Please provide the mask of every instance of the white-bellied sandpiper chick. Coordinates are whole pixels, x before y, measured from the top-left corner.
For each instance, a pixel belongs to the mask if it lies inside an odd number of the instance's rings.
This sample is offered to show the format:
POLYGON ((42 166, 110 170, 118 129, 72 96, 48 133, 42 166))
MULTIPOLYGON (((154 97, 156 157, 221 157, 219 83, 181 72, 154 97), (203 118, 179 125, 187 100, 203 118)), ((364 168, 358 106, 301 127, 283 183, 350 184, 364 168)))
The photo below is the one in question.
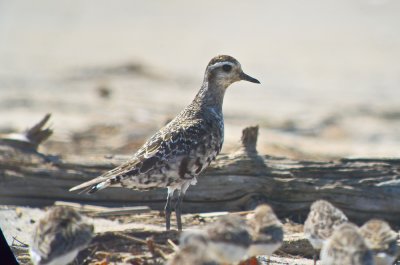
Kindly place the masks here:
POLYGON ((243 80, 259 84, 259 81, 247 75, 242 71, 240 63, 231 56, 221 55, 213 58, 209 63, 206 69, 203 84, 192 102, 170 122, 149 139, 133 156, 130 160, 92 180, 71 188, 70 191, 81 190, 92 193, 110 186, 117 187, 123 187, 138 190, 148 190, 158 188, 168 188, 167 202, 165 207, 166 223, 166 229, 170 230, 170 217, 172 210, 171 205, 175 190, 179 191, 175 206, 178 230, 182 230, 181 217, 181 203, 185 193, 190 185, 195 185, 197 181, 196 177, 211 163, 219 153, 222 147, 224 136, 224 124, 222 108, 225 91, 232 83, 243 80))
POLYGON ((237 263, 246 257, 246 254, 251 243, 251 236, 244 220, 237 216, 232 215, 228 215, 222 217, 215 222, 208 225, 205 230, 210 241, 209 244, 209 249, 213 258, 218 262, 225 264, 233 264, 237 263))
POLYGON ((362 237, 357 226, 351 223, 344 223, 335 230, 332 235, 323 246, 321 252, 321 261, 322 265, 375 265, 372 252, 368 248, 363 237, 362 237))
POLYGON ((88 246, 93 236, 93 226, 85 221, 78 212, 70 208, 64 207, 55 207, 50 210, 42 219, 40 219, 33 233, 33 241, 30 247, 30 253, 31 259, 34 265, 63 265, 68 264, 74 260, 79 252, 88 246))
POLYGON ((376 265, 392 265, 396 259, 399 253, 399 248, 397 244, 398 234, 394 231, 393 231, 388 223, 382 220, 376 219, 372 219, 364 224, 360 229, 360 232, 364 238, 367 245, 370 250, 374 253, 374 257, 376 265))
POLYGON ((272 208, 268 204, 259 205, 255 210, 253 214, 248 214, 248 222, 252 238, 252 242, 247 252, 250 257, 256 256, 263 255, 271 256, 277 249, 279 249, 283 242, 283 231, 282 224, 276 216, 272 208))
POLYGON ((317 256, 319 251, 322 247, 324 242, 331 236, 334 230, 340 225, 348 221, 348 220, 344 213, 339 209, 335 207, 327 201, 323 200, 318 200, 311 205, 310 212, 305 222, 304 227, 304 232, 305 236, 309 241, 313 247, 315 251, 314 258, 314 265, 316 264, 317 256))
POLYGON ((172 257, 167 263, 167 265, 188 265, 186 264, 195 265, 218 265, 218 263, 212 260, 212 257, 210 256, 209 243, 209 239, 204 231, 191 230, 193 231, 185 231, 180 238, 180 242, 179 249, 172 257))

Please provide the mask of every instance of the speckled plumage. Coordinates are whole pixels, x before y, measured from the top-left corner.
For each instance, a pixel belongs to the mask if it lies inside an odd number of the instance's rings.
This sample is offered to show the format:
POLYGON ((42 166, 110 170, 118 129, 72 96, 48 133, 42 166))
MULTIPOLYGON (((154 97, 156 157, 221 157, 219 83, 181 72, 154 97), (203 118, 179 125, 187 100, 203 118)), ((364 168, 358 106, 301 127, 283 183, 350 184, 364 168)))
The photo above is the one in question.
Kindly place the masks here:
POLYGON ((276 216, 272 208, 268 204, 258 205, 254 212, 255 213, 248 216, 248 222, 252 238, 252 243, 248 250, 248 255, 251 256, 266 255, 270 256, 282 245, 283 241, 283 231, 282 224, 276 216))
POLYGON ((190 185, 194 185, 197 181, 196 177, 211 163, 219 153, 222 147, 224 136, 224 123, 222 109, 224 95, 228 86, 236 81, 243 80, 259 83, 257 80, 243 73, 240 63, 231 56, 222 55, 213 58, 207 66, 203 83, 199 91, 193 101, 169 123, 155 134, 135 153, 131 159, 118 167, 105 173, 99 177, 72 188, 70 191, 77 190, 82 190, 92 193, 110 186, 127 188, 139 190, 147 190, 157 188, 168 188, 168 193, 166 209, 167 229, 169 229, 170 204, 175 190, 178 190, 178 196, 176 213, 177 215, 178 229, 181 229, 180 216, 180 204, 187 189, 190 185))
POLYGON ((210 255, 209 244, 209 240, 206 234, 202 231, 191 230, 193 231, 185 231, 180 238, 180 244, 179 249, 170 259, 167 263, 167 265, 188 265, 186 264, 195 265, 218 265, 218 263, 212 260, 212 258, 210 255))
POLYGON ((206 227, 206 232, 210 241, 209 244, 209 248, 211 252, 211 256, 218 262, 226 264, 232 264, 237 263, 241 260, 246 257, 247 250, 251 243, 251 236, 244 220, 237 216, 229 215, 223 217, 206 227))
POLYGON ((376 265, 389 265, 393 264, 397 257, 399 253, 399 248, 397 244, 398 234, 394 231, 393 231, 388 223, 382 220, 376 219, 372 219, 365 223, 360 229, 361 235, 363 236, 368 247, 374 253, 374 257, 376 265))
POLYGON ((55 207, 48 212, 42 219, 40 219, 33 233, 33 241, 30 246, 30 253, 33 264, 38 265, 62 265, 70 263, 75 258, 77 254, 89 244, 93 235, 93 226, 85 221, 78 212, 70 208, 62 207, 55 207))
POLYGON ((344 213, 339 209, 335 207, 330 203, 324 200, 318 200, 311 205, 311 209, 309 214, 305 222, 304 227, 304 232, 307 239, 308 239, 315 249, 321 249, 323 242, 329 238, 332 234, 335 228, 348 220, 344 213))
MULTIPOLYGON (((340 225, 348 221, 348 220, 344 213, 339 209, 335 207, 327 201, 323 200, 318 200, 311 205, 310 212, 305 222, 304 227, 304 232, 305 236, 309 241, 313 247, 317 252, 322 248, 323 244, 332 234, 335 229, 340 225)), ((314 264, 316 264, 317 255, 315 253, 314 258, 314 264)))
POLYGON ((357 226, 353 224, 349 223, 344 223, 337 228, 332 235, 324 245, 321 251, 321 264, 326 265, 375 265, 372 252, 368 248, 357 226))

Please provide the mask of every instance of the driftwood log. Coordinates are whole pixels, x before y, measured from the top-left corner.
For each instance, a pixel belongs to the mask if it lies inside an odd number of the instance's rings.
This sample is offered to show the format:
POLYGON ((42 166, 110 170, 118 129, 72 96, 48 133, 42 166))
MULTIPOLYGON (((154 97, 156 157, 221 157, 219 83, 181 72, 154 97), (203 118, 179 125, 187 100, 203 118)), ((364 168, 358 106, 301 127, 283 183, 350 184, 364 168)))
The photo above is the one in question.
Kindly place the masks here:
MULTIPOLYGON (((258 127, 250 127, 243 130, 242 145, 238 151, 230 154, 221 154, 198 180, 198 185, 190 187, 183 205, 184 212, 228 211, 241 211, 251 209, 261 202, 266 202, 272 205, 280 217, 289 217, 299 221, 304 219, 312 202, 323 197, 342 209, 353 222, 360 223, 373 217, 383 218, 396 225, 400 225, 400 159, 343 159, 336 161, 325 162, 297 161, 284 158, 259 155, 256 149, 258 127)), ((89 180, 118 165, 128 157, 89 160, 80 158, 75 160, 64 161, 52 156, 41 154, 35 148, 18 145, 9 141, 0 141, 0 204, 39 206, 49 205, 58 200, 108 206, 124 206, 147 205, 154 209, 163 209, 167 190, 157 190, 142 192, 118 188, 110 188, 91 195, 71 193, 68 189, 82 182, 89 180)))

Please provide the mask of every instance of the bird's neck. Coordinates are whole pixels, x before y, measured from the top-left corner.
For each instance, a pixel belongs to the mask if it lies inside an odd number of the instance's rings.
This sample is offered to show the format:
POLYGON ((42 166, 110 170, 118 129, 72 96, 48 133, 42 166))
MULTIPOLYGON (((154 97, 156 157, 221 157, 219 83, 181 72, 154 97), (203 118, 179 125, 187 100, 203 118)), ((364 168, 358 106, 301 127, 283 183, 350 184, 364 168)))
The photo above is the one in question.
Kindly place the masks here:
POLYGON ((224 96, 226 89, 226 88, 223 84, 216 82, 211 82, 206 78, 205 78, 202 86, 195 98, 194 101, 197 104, 202 108, 212 108, 214 109, 222 112, 222 108, 224 96))

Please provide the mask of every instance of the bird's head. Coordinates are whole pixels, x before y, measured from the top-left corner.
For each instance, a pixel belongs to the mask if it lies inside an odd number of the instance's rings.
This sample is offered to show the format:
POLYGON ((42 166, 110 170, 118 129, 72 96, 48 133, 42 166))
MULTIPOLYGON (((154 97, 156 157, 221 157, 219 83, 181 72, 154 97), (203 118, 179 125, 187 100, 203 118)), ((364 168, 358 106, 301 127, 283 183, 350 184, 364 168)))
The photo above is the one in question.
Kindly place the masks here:
POLYGON ((262 204, 258 206, 255 208, 253 215, 250 215, 250 217, 254 218, 255 221, 259 223, 261 223, 265 221, 266 220, 271 218, 271 216, 275 216, 275 214, 272 208, 267 204, 262 204))
POLYGON ((226 88, 233 83, 238 81, 243 80, 259 84, 260 82, 256 79, 244 73, 239 62, 234 58, 230 56, 226 55, 220 55, 213 58, 209 63, 206 70, 206 77, 208 82, 212 82, 217 84, 225 88, 226 88))

